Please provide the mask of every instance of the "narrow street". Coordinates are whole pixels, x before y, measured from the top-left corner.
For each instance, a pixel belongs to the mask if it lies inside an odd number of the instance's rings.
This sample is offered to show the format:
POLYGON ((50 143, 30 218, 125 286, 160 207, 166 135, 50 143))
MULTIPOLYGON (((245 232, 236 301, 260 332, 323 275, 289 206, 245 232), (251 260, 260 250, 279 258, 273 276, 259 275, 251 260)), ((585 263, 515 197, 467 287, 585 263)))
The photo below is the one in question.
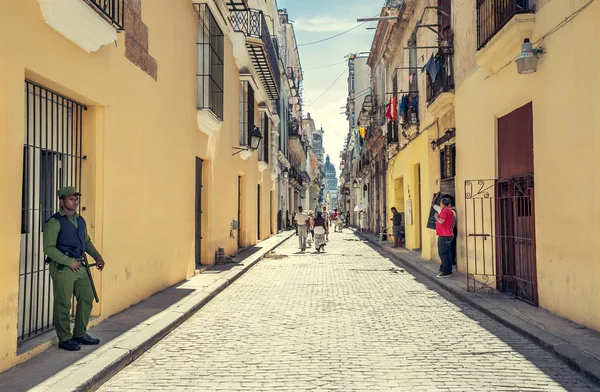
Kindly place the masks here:
POLYGON ((344 234, 332 233, 325 254, 317 254, 312 247, 304 254, 299 253, 297 237, 292 237, 155 346, 101 387, 100 391, 168 390, 223 391, 331 390, 346 391, 590 391, 599 389, 538 346, 454 298, 427 285, 395 265, 346 229, 344 234))

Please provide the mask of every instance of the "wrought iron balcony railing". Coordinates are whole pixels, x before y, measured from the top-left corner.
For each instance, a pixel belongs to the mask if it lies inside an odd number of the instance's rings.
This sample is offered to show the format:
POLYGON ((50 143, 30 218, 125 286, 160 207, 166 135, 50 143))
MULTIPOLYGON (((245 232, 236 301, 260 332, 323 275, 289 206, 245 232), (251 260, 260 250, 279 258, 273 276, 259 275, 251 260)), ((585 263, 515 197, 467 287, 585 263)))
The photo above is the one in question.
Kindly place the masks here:
POLYGON ((429 105, 434 102, 439 95, 445 92, 451 91, 454 89, 453 68, 453 57, 451 54, 447 55, 443 55, 442 53, 438 53, 434 60, 434 65, 435 69, 434 74, 427 73, 427 83, 426 94, 427 104, 429 105))
POLYGON ((234 31, 244 33, 245 37, 252 39, 246 41, 246 45, 254 66, 256 69, 271 99, 279 99, 280 76, 278 60, 276 51, 272 37, 269 32, 267 23, 263 12, 259 10, 250 9, 245 11, 231 11, 231 17, 234 31))
POLYGON ((478 50, 485 46, 490 39, 516 14, 529 13, 533 13, 535 9, 533 0, 477 0, 476 6, 477 14, 477 46, 478 50))
POLYGON ((106 19, 115 27, 119 30, 124 30, 125 0, 88 0, 88 4, 90 4, 95 9, 106 19))

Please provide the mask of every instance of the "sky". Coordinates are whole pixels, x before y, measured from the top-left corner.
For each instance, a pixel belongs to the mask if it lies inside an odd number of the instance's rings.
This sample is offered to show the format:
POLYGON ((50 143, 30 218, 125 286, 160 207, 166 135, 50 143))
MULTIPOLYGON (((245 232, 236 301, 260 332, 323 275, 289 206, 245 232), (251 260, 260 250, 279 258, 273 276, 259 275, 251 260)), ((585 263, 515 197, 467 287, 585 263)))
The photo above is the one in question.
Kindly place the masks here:
POLYGON ((357 18, 379 15, 385 0, 277 0, 278 9, 287 9, 289 18, 293 21, 304 77, 303 107, 304 117, 309 112, 314 120, 317 128, 323 127, 325 151, 338 171, 339 167, 339 154, 342 149, 348 130, 348 122, 345 115, 345 108, 347 96, 347 60, 343 57, 351 53, 366 52, 370 50, 375 30, 367 30, 366 27, 376 27, 377 22, 369 22, 343 35, 323 42, 310 45, 305 44, 330 37, 359 25, 357 18))

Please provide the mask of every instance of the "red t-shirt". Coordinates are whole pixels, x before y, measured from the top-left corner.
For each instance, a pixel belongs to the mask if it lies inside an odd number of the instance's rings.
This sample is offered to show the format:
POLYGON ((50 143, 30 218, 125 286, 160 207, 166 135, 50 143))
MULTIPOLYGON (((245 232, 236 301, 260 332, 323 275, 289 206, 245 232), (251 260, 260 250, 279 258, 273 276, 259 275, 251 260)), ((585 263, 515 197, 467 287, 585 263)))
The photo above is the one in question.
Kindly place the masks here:
POLYGON ((450 208, 446 207, 439 213, 438 218, 444 220, 444 224, 441 224, 436 221, 436 234, 439 236, 447 236, 445 237, 453 236, 453 226, 454 214, 450 208))

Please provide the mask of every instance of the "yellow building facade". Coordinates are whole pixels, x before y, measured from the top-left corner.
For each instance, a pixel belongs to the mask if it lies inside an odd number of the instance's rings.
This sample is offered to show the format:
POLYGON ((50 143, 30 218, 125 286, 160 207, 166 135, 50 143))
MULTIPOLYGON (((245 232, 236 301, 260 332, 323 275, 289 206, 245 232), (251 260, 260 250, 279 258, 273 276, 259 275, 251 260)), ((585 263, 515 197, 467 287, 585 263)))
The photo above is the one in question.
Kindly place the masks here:
MULTIPOLYGON (((269 169, 277 152, 270 148, 278 137, 276 129, 279 120, 271 103, 278 86, 268 84, 253 67, 247 46, 266 44, 241 33, 226 15, 230 12, 223 0, 199 5, 188 1, 124 0, 121 14, 110 20, 85 2, 56 2, 55 9, 37 0, 24 0, 1 6, 0 20, 2 43, 0 50, 0 208, 4 217, 0 231, 0 372, 36 353, 35 349, 22 353, 19 344, 51 327, 49 279, 41 251, 41 225, 55 207, 57 186, 76 185, 82 193, 81 214, 86 219, 90 236, 107 263, 105 270, 93 274, 102 301, 93 308, 100 321, 194 274, 199 265, 212 265, 220 247, 228 256, 276 232, 275 201, 277 191, 269 169), (222 41, 222 74, 202 77, 200 39, 209 14, 222 33, 205 30, 222 41), (201 79, 211 80, 220 87, 211 89, 211 94, 222 94, 222 106, 201 107, 199 97, 206 95, 201 79), (243 146, 251 143, 242 126, 253 119, 264 137, 256 153, 243 146), (82 30, 68 20, 90 23, 82 30)), ((274 2, 254 4, 278 21, 274 2)), ((267 68, 273 75, 279 70, 267 68)))
MULTIPOLYGON (((421 253, 422 257, 438 261, 436 232, 428 223, 432 203, 441 194, 455 196, 454 169, 451 160, 449 173, 443 173, 442 162, 447 150, 454 157, 455 133, 452 51, 445 51, 438 42, 439 38, 448 34, 450 20, 437 18, 439 14, 424 1, 409 0, 399 8, 390 2, 391 6, 382 8, 382 16, 399 16, 403 22, 387 21, 379 22, 371 50, 370 64, 377 109, 373 123, 381 128, 387 139, 387 222, 391 217, 390 208, 395 207, 403 216, 403 241, 406 248, 421 253), (433 78, 427 65, 440 58, 439 72, 433 78), (398 120, 391 121, 386 113, 393 109, 398 120), (435 33, 423 25, 438 26, 435 33)), ((447 13, 450 2, 440 2, 438 8, 447 13)))
POLYGON ((600 41, 600 2, 585 0, 548 0, 535 2, 516 12, 507 12, 502 24, 479 29, 473 27, 487 23, 486 12, 471 2, 455 2, 455 41, 457 157, 457 204, 459 211, 458 269, 471 275, 470 284, 473 289, 480 289, 483 282, 587 327, 600 331, 600 253, 596 244, 600 236, 600 188, 599 171, 600 121, 596 113, 600 107, 600 48, 594 44, 600 41), (537 48, 543 48, 545 54, 540 54, 536 73, 518 74, 515 61, 526 38, 537 48))

